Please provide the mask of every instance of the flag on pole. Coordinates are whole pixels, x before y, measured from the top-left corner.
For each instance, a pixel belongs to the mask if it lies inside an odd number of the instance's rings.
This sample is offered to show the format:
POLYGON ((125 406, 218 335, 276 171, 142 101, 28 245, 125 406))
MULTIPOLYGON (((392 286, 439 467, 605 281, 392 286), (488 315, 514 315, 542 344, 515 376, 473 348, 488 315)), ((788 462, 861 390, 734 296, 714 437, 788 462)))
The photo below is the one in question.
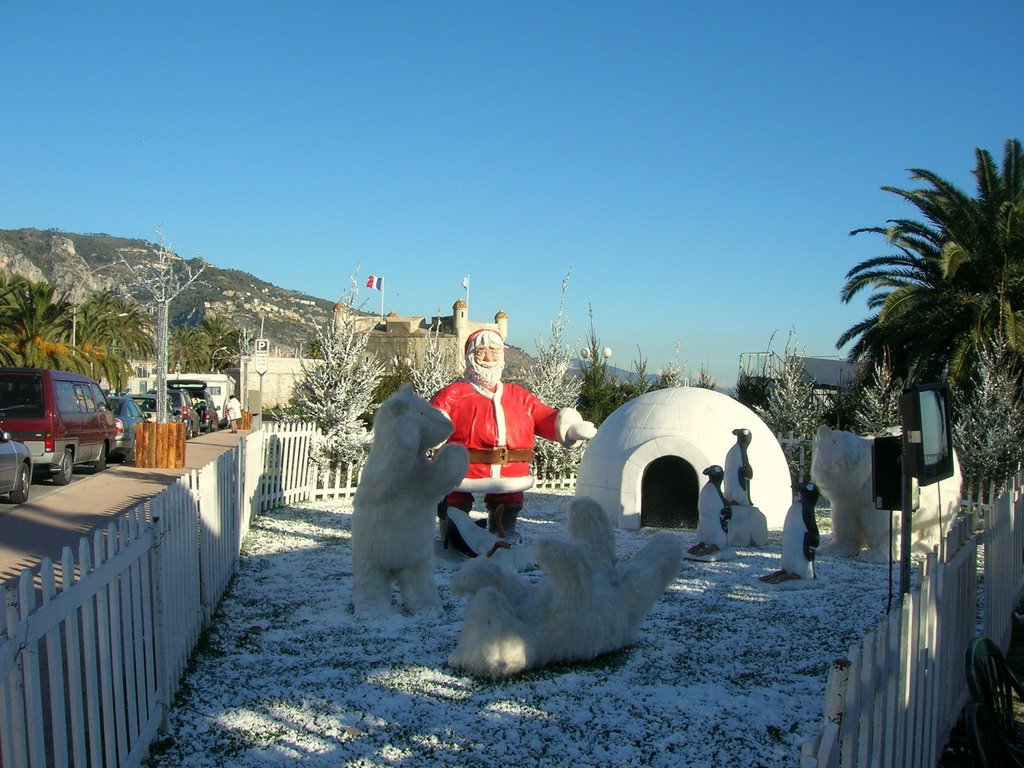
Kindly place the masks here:
POLYGON ((372 288, 382 292, 383 277, 370 275, 367 281, 366 286, 368 288, 372 288))
POLYGON ((461 285, 464 289, 468 289, 469 285, 469 276, 466 276, 462 278, 461 285))

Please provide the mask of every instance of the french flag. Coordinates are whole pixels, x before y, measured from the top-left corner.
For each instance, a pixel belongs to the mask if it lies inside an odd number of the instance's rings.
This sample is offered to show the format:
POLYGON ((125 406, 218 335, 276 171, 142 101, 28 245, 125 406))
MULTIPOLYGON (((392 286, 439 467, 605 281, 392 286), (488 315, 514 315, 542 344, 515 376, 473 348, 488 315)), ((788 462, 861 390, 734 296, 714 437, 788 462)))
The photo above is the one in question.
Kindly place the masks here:
POLYGON ((382 289, 383 277, 376 276, 370 275, 367 281, 366 286, 368 288, 372 288, 381 291, 382 289))

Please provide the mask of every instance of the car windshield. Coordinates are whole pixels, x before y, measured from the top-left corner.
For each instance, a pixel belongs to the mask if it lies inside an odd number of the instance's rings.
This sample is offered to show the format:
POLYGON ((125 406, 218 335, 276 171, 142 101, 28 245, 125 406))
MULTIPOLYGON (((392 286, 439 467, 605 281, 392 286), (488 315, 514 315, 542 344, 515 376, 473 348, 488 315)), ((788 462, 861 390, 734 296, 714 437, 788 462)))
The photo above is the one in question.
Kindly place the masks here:
POLYGON ((41 376, 37 373, 0 374, 0 414, 13 418, 42 418, 46 414, 42 395, 42 385, 41 376))
POLYGON ((143 413, 156 413, 156 398, 133 398, 143 413))

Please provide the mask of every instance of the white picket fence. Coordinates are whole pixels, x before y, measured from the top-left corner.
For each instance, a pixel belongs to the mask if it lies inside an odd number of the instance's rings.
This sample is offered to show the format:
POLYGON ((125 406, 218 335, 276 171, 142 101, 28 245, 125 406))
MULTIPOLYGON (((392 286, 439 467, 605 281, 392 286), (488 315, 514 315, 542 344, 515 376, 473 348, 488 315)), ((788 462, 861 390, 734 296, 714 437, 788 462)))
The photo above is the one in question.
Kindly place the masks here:
MULTIPOLYGON (((359 472, 318 477, 308 460, 315 433, 310 425, 283 425, 245 435, 237 447, 206 467, 179 479, 164 491, 80 542, 77 557, 66 547, 59 564, 46 561, 4 591, 4 611, 0 613, 0 767, 9 768, 48 766, 138 766, 162 725, 192 651, 237 568, 240 548, 253 514, 282 505, 353 495, 359 472)), ((1024 505, 1019 474, 985 515, 966 515, 918 570, 915 589, 830 671, 821 731, 803 745, 800 766, 933 766, 966 699, 963 658, 968 640, 979 630, 1005 649, 1009 641, 1009 619, 1024 583, 1024 505), (984 598, 978 609, 979 549, 983 556, 984 598), (985 525, 979 533, 972 524, 978 519, 985 525)), ((573 487, 574 478, 546 482, 542 487, 573 487)))
MULTIPOLYGON (((319 471, 310 461, 312 446, 317 434, 316 427, 311 423, 281 423, 269 428, 267 449, 266 472, 260 487, 261 511, 300 502, 351 498, 355 493, 361 473, 361 466, 340 468, 330 471, 319 471)), ((576 482, 576 476, 550 478, 538 476, 535 487, 539 490, 574 490, 576 482)))
POLYGON ((1019 471, 983 516, 972 513, 959 518, 934 553, 929 555, 917 570, 915 586, 881 624, 868 630, 861 642, 850 647, 847 659, 837 661, 830 672, 821 731, 803 745, 800 768, 877 768, 936 765, 942 748, 968 699, 964 662, 968 641, 976 634, 984 634, 1006 651, 1010 641, 1011 617, 1024 585, 1024 503, 1020 490, 1023 477, 1019 471), (979 519, 985 524, 981 531, 974 527, 979 519), (979 583, 983 591, 979 614, 979 583))
POLYGON ((240 545, 258 503, 257 490, 263 470, 264 433, 255 431, 210 465, 181 477, 155 497, 135 507, 79 543, 77 556, 66 546, 57 565, 46 558, 36 570, 23 572, 16 585, 5 587, 0 626, 0 764, 5 768, 35 768, 39 766, 137 766, 146 755, 175 695, 187 661, 237 567, 240 545))

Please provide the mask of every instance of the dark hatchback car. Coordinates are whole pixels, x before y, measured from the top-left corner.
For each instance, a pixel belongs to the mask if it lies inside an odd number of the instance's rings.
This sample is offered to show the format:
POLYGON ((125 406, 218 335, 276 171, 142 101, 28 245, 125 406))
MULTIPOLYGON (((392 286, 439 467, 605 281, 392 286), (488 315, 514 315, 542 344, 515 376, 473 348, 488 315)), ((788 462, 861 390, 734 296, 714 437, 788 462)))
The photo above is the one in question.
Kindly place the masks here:
POLYGON ((199 428, 201 432, 215 431, 219 426, 219 417, 214 399, 207 386, 206 382, 198 379, 178 379, 168 380, 168 388, 185 391, 189 394, 199 415, 199 428))
MULTIPOLYGON (((167 394, 171 410, 186 426, 186 438, 190 439, 200 434, 200 414, 188 392, 168 387, 167 394)), ((155 399, 156 393, 152 389, 148 394, 155 399)))
POLYGON ((149 420, 134 399, 128 396, 112 396, 107 399, 115 418, 116 437, 109 458, 121 461, 133 461, 135 456, 136 442, 136 424, 149 420))

